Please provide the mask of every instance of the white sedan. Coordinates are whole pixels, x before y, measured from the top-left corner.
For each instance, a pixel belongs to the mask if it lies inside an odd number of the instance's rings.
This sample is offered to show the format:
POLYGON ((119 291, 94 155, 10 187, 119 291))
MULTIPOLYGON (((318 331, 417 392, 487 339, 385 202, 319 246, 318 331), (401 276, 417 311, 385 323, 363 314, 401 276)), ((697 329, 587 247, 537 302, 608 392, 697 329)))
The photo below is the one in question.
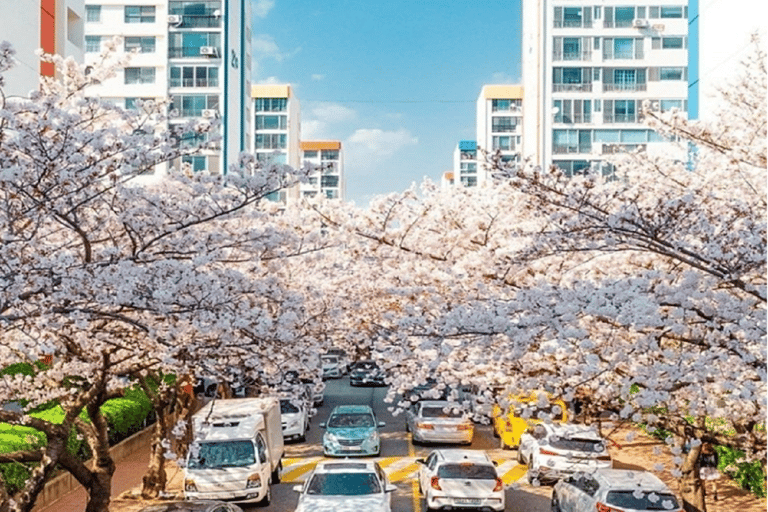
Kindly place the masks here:
POLYGON ((541 483, 554 482, 563 477, 579 472, 592 472, 598 469, 612 468, 612 461, 604 439, 600 437, 594 428, 585 425, 542 423, 535 426, 521 435, 520 445, 518 451, 518 462, 528 466, 528 481, 532 483, 537 480, 541 483))
POLYGON ((473 438, 474 426, 466 413, 455 403, 439 400, 424 400, 416 403, 406 411, 406 431, 412 433, 412 439, 414 444, 427 442, 471 444, 473 438))
POLYGON ((416 459, 421 466, 419 472, 419 487, 425 498, 427 510, 463 508, 503 511, 505 507, 504 483, 499 477, 494 463, 485 452, 477 450, 459 449, 434 450, 426 459, 416 459))
POLYGON ((628 512, 662 511, 669 512, 683 512, 678 500, 664 483, 650 472, 621 469, 604 469, 589 473, 578 473, 557 482, 553 490, 551 508, 553 512, 593 512, 597 511, 628 512))
POLYGON ((384 472, 376 461, 331 461, 319 463, 302 485, 292 488, 301 494, 296 512, 337 512, 343 510, 373 512, 391 512, 391 494, 397 488, 389 482, 384 472))
POLYGON ((309 428, 309 414, 305 403, 300 399, 281 398, 280 402, 282 426, 283 438, 286 440, 295 440, 304 441, 306 437, 306 433, 309 428))

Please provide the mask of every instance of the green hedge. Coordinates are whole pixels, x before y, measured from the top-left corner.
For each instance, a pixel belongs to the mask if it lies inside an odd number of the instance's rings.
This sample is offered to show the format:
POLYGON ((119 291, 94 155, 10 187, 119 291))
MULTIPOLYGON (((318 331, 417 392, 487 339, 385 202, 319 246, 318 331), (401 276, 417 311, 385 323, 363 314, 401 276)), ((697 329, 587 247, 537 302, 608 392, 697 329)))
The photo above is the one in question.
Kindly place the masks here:
MULTIPOLYGON (((126 390, 125 397, 109 400, 102 405, 101 411, 109 425, 110 441, 120 440, 141 429, 144 421, 152 411, 151 401, 140 388, 137 386, 126 390)), ((32 428, 0 423, 0 453, 8 453, 20 450, 35 449, 45 445, 46 437, 44 433, 32 428)), ((7 490, 11 494, 21 489, 35 464, 5 463, 0 465, 0 473, 5 481, 7 490)), ((85 441, 79 437, 73 427, 67 440, 66 447, 68 452, 86 459, 90 456, 85 441)), ((57 403, 48 408, 30 413, 30 415, 55 424, 60 424, 64 418, 64 411, 57 403)), ((86 413, 82 411, 81 418, 88 420, 86 413)))

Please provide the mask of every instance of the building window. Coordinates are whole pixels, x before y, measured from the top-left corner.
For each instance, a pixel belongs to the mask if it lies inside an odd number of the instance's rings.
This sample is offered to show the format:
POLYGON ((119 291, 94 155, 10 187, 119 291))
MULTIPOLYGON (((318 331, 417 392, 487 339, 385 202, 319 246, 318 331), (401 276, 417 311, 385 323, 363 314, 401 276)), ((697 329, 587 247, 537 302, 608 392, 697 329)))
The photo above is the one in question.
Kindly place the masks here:
POLYGON ((663 49, 684 49, 684 37, 663 37, 661 47, 663 49))
POLYGON ((659 70, 659 81, 675 81, 686 80, 685 73, 685 68, 681 67, 660 67, 659 70))
POLYGON ((683 18, 683 6, 660 6, 660 18, 683 18))
POLYGON ((124 45, 126 52, 149 53, 154 53, 156 48, 156 38, 153 36, 147 36, 145 37, 126 37, 124 45))
POLYGON ((337 150, 321 150, 321 159, 322 161, 331 160, 338 161, 339 159, 339 151, 337 150))
POLYGON ((477 186, 477 177, 475 176, 461 176, 460 179, 461 184, 466 187, 473 187, 477 186))
POLYGON ((173 66, 170 70, 170 87, 217 87, 219 83, 218 77, 219 67, 207 66, 173 66))
POLYGON ((201 117, 203 114, 203 110, 211 110, 218 111, 219 107, 219 95, 193 95, 172 95, 171 110, 177 110, 180 117, 201 117))
POLYGON ((635 7, 615 7, 614 11, 615 27, 628 27, 632 26, 633 21, 635 17, 635 7))
POLYGON ((492 136, 492 150, 514 150, 514 138, 509 136, 492 136))
POLYGON ((287 146, 287 134, 256 134, 255 143, 256 149, 285 149, 287 146))
POLYGON ((304 158, 307 159, 316 159, 318 155, 318 154, 317 150, 306 150, 308 151, 304 151, 304 158))
POLYGON ((503 111, 513 111, 519 109, 521 106, 521 99, 492 99, 492 112, 503 111))
POLYGON ((86 5, 86 22, 101 22, 101 5, 86 5))
POLYGON ((615 38, 613 42, 613 58, 618 59, 632 59, 634 56, 634 39, 630 38, 615 38))
POLYGON ((667 99, 667 100, 662 99, 659 102, 660 111, 665 112, 675 109, 682 110, 683 108, 683 104, 682 100, 671 100, 667 99))
POLYGON ((323 175, 321 178, 321 187, 325 188, 326 187, 330 187, 337 188, 339 185, 339 175, 323 175))
POLYGON ((206 157, 197 155, 186 155, 182 157, 182 163, 184 167, 188 167, 194 172, 198 172, 206 170, 206 157))
POLYGON ((287 129, 287 116, 283 115, 256 115, 256 130, 283 130, 287 129))
POLYGON ((142 102, 142 104, 147 101, 151 101, 151 98, 146 98, 127 97, 125 100, 125 110, 138 110, 139 106, 136 102, 142 102))
POLYGON ((287 98, 256 98, 256 112, 283 112, 287 111, 287 98))
POLYGON ((517 124, 517 119, 513 117, 509 117, 505 116, 504 117, 498 116, 500 117, 493 117, 491 131, 495 133, 502 132, 511 132, 515 131, 517 124))
POLYGON ((101 36, 85 36, 85 44, 86 46, 85 51, 88 53, 97 53, 101 51, 101 36))
POLYGON ((190 57, 218 57, 221 44, 221 34, 214 32, 171 32, 169 35, 169 58, 190 57), (207 47, 212 53, 202 53, 202 47, 207 47))
POLYGON ((125 84, 151 84, 155 83, 155 68, 150 68, 132 67, 130 68, 125 68, 125 84))
POLYGON ((125 6, 124 11, 124 23, 155 23, 155 6, 125 6))

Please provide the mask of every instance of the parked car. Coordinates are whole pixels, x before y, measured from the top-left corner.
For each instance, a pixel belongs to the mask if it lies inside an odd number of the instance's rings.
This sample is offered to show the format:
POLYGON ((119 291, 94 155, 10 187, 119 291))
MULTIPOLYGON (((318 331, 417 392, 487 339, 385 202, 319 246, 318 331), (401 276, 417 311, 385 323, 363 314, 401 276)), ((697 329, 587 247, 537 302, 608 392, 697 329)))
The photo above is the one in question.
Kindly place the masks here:
POLYGON ((350 386, 386 386, 385 377, 385 373, 374 360, 362 360, 353 364, 350 369, 350 386))
POLYGON ((323 379, 336 378, 340 378, 343 376, 342 363, 337 355, 330 354, 326 354, 321 356, 323 376, 323 379))
POLYGON ((210 500, 184 500, 182 501, 172 501, 155 504, 143 508, 138 512, 243 512, 242 508, 232 503, 210 500))
POLYGON ((280 406, 283 436, 285 440, 295 440, 304 441, 306 438, 306 433, 309 428, 309 415, 306 404, 302 399, 280 398, 280 406))
POLYGON ((326 456, 379 456, 381 449, 381 442, 378 429, 386 424, 377 420, 371 407, 366 405, 345 405, 335 407, 332 411, 327 422, 319 425, 327 430, 323 436, 323 451, 326 456))
POLYGON ((431 400, 423 400, 418 402, 406 411, 406 431, 412 433, 412 440, 414 444, 427 442, 471 444, 474 430, 474 425, 468 416, 457 403, 445 401, 431 400))
POLYGON ((553 490, 551 506, 553 512, 593 512, 598 511, 621 512, 659 511, 674 512, 683 512, 680 503, 668 487, 657 477, 650 472, 621 469, 601 469, 591 473, 577 473, 561 480, 556 483, 553 490))
POLYGON ((457 449, 433 450, 426 459, 416 459, 420 466, 418 478, 419 488, 425 498, 427 510, 466 508, 502 511, 505 507, 504 485, 496 470, 496 466, 486 453, 478 450, 457 449))
POLYGON ((351 364, 350 358, 347 352, 340 348, 331 348, 326 351, 325 355, 334 355, 338 357, 343 374, 348 374, 351 364))
POLYGON ((544 422, 564 423, 568 421, 568 414, 566 405, 562 400, 553 398, 544 393, 533 393, 528 396, 512 396, 508 398, 509 405, 506 412, 498 404, 493 407, 493 418, 494 436, 500 437, 500 445, 502 449, 509 449, 518 447, 523 433, 534 425, 544 422))
POLYGON ((340 461, 338 462, 322 462, 317 465, 302 485, 294 486, 294 490, 301 493, 296 512, 303 512, 347 510, 356 510, 368 512, 391 512, 391 494, 397 488, 389 482, 387 476, 376 461, 340 461))
POLYGON ((531 484, 535 479, 542 483, 555 481, 578 472, 592 472, 598 469, 607 469, 612 467, 612 460, 605 442, 593 428, 583 425, 563 425, 542 423, 538 424, 522 435, 517 458, 518 462, 528 466, 528 480, 531 484))

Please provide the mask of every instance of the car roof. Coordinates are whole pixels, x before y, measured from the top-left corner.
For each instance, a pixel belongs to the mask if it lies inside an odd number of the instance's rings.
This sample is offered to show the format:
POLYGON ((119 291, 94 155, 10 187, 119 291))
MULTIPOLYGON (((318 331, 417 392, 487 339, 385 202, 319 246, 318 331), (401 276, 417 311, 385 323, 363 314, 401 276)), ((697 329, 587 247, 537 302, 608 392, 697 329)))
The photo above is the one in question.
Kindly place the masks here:
POLYGON ((443 450, 435 450, 442 462, 467 462, 484 463, 493 464, 489 457, 484 451, 465 449, 447 449, 443 450))
POLYGON ((622 469, 602 469, 596 471, 594 474, 595 479, 604 487, 609 490, 633 490, 638 489, 671 492, 669 488, 653 473, 645 471, 638 471, 622 469))
POLYGON ((331 414, 356 413, 374 413, 371 407, 367 405, 339 405, 332 410, 331 414))
POLYGON ((459 404, 455 402, 451 402, 446 400, 422 400, 418 402, 423 407, 442 407, 461 408, 459 404))
POLYGON ((536 428, 542 428, 546 429, 548 435, 553 435, 566 438, 570 438, 589 439, 599 441, 604 440, 592 426, 573 424, 549 423, 544 422, 536 425, 536 428))
POLYGON ((318 463, 314 471, 316 473, 343 472, 343 473, 356 472, 371 472, 376 470, 375 465, 375 461, 350 461, 344 460, 342 461, 330 461, 318 463))

